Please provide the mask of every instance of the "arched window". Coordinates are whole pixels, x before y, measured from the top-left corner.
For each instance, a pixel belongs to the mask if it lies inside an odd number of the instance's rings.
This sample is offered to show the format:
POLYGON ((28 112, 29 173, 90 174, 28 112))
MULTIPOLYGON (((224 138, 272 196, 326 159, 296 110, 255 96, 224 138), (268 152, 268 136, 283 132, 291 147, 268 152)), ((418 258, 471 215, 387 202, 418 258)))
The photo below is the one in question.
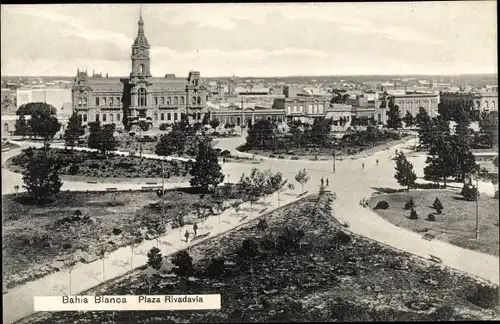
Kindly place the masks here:
POLYGON ((158 119, 158 113, 155 112, 153 115, 155 121, 159 120, 158 119))
POLYGON ((182 97, 184 96, 180 97, 180 104, 183 105, 184 103, 184 97, 182 97))
POLYGON ((144 64, 140 64, 139 69, 139 74, 143 74, 144 72, 144 64))
POLYGON ((142 88, 141 87, 138 91, 138 106, 139 106, 143 107, 147 105, 146 94, 146 89, 142 88))
POLYGON ((95 121, 98 122, 100 121, 100 118, 98 117, 100 117, 98 113, 95 115, 95 121))
POLYGON ((196 97, 192 97, 192 104, 196 104, 196 97))
POLYGON ((103 122, 106 122, 107 120, 107 115, 105 114, 103 114, 103 122))
POLYGON ((178 98, 176 95, 173 99, 174 106, 175 105, 179 104, 178 103, 178 98))
POLYGON ((495 109, 496 104, 495 101, 492 101, 491 104, 492 107, 490 108, 495 109))
POLYGON ((201 104, 201 97, 197 97, 197 104, 201 104))
POLYGON ((113 122, 114 120, 114 115, 112 114, 110 114, 110 121, 113 122))
POLYGON ((486 101, 484 103, 484 109, 488 109, 489 107, 489 103, 490 102, 486 101))
POLYGON ((167 97, 167 101, 166 104, 169 105, 171 104, 171 97, 167 97))

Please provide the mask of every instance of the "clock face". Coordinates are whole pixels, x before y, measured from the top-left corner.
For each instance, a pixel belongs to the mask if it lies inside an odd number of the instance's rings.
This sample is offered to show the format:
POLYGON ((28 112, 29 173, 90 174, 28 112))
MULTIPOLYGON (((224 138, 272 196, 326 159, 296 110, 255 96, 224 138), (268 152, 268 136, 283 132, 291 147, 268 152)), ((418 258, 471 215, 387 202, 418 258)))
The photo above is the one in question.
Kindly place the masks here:
POLYGON ((144 49, 140 49, 139 51, 139 55, 142 56, 144 56, 145 52, 144 53, 144 49))

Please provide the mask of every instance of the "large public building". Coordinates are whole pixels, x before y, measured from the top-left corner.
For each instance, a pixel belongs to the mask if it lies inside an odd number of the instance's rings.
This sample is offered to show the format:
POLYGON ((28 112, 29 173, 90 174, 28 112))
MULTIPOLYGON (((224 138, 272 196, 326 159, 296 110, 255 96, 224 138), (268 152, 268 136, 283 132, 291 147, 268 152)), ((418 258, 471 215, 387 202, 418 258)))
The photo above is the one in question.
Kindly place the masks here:
POLYGON ((144 33, 144 23, 141 14, 138 24, 138 33, 131 48, 131 74, 127 77, 109 77, 94 73, 90 77, 87 72, 78 71, 72 87, 72 107, 82 118, 83 123, 98 121, 102 123, 115 123, 119 128, 127 124, 145 122, 157 129, 162 124, 172 124, 181 120, 181 114, 186 114, 192 123, 201 122, 208 111, 206 104, 208 97, 208 91, 198 71, 189 72, 188 78, 179 78, 172 74, 167 74, 163 77, 152 77, 151 69, 150 46, 144 33))

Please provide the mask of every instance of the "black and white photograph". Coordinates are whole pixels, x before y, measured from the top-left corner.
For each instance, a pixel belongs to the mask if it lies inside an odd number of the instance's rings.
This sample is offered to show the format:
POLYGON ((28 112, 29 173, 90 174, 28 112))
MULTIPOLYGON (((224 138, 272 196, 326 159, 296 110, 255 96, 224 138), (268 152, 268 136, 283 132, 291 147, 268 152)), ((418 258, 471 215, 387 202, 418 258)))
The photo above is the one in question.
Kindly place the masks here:
POLYGON ((1 4, 1 108, 3 324, 98 324, 316 322, 374 322, 500 320, 500 252, 499 233, 497 1, 405 1, 397 2, 370 2, 55 4, 1 4))

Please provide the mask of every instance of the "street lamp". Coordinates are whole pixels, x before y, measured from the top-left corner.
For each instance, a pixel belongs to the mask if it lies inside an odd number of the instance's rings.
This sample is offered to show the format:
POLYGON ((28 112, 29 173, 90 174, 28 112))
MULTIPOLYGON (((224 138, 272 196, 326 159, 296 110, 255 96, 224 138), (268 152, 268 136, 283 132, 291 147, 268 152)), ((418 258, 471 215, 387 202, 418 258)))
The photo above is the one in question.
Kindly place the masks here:
POLYGON ((337 172, 336 171, 336 151, 337 141, 334 141, 332 142, 333 146, 333 173, 337 172))

